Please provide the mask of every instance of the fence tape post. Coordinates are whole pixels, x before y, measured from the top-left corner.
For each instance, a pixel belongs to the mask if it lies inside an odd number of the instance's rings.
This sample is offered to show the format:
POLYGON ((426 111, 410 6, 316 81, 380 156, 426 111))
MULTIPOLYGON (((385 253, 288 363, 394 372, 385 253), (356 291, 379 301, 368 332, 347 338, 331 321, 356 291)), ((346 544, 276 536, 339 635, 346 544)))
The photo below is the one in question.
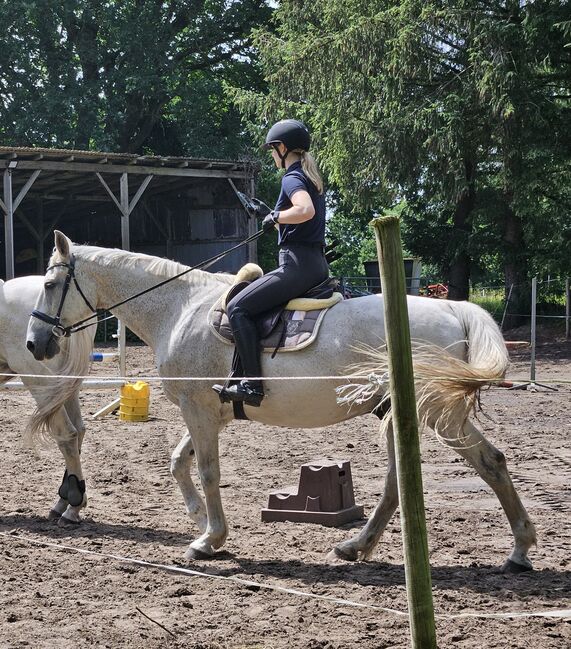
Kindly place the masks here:
POLYGON ((536 350, 536 321, 537 299, 537 277, 533 277, 532 282, 531 309, 531 356, 530 377, 530 381, 533 387, 535 381, 535 372, 536 350))
POLYGON ((566 315, 566 339, 568 340, 570 336, 570 303, 571 299, 570 290, 570 280, 567 276, 565 286, 565 301, 566 307, 565 305, 566 315))
POLYGON ((412 649, 437 649, 436 636, 423 492, 417 412, 404 267, 400 234, 400 219, 396 216, 386 216, 374 219, 371 223, 375 231, 379 262, 384 309, 385 333, 389 365, 391 403, 394 431, 398 489, 402 530, 406 584, 412 649))

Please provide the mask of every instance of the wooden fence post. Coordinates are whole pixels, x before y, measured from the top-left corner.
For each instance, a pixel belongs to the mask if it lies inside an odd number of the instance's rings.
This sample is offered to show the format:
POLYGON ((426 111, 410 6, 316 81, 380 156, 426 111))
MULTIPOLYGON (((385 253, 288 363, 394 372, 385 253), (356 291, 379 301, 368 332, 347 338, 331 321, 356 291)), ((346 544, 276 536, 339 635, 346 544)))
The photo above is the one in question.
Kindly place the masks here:
POLYGON ((405 277, 398 216, 387 216, 374 219, 371 224, 375 231, 381 278, 390 382, 391 404, 394 430, 399 499, 404 555, 405 571, 412 649, 436 649, 436 637, 430 573, 420 458, 420 447, 407 302, 405 277))

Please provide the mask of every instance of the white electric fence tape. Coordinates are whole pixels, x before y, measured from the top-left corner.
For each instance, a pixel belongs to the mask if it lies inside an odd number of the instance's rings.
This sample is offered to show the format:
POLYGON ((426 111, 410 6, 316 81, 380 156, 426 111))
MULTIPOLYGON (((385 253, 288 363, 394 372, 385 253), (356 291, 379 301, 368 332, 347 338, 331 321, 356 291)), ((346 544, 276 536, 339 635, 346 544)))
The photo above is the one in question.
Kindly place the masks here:
MULTIPOLYGON (((154 568, 185 575, 236 583, 242 585, 324 601, 334 604, 369 609, 384 612, 403 617, 408 617, 408 613, 400 610, 323 595, 285 587, 279 585, 262 583, 238 577, 217 575, 198 571, 177 566, 156 563, 115 554, 110 554, 34 539, 11 533, 0 532, 0 536, 13 540, 77 553, 100 558, 114 560, 150 568, 154 568)), ((552 609, 541 611, 524 612, 492 613, 466 612, 455 614, 435 614, 436 619, 480 618, 495 619, 512 619, 538 617, 543 618, 550 618, 571 619, 571 609, 552 609)))

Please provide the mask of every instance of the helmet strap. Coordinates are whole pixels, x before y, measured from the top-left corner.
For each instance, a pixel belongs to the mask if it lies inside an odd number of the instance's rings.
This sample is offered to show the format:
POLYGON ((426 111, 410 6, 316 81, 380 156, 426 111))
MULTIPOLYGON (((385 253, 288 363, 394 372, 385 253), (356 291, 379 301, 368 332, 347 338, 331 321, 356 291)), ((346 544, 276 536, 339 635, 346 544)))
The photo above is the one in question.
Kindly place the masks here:
POLYGON ((289 152, 286 147, 285 153, 281 155, 279 148, 279 144, 275 143, 277 144, 272 144, 272 146, 276 152, 281 161, 281 168, 284 169, 286 168, 286 159, 289 152))

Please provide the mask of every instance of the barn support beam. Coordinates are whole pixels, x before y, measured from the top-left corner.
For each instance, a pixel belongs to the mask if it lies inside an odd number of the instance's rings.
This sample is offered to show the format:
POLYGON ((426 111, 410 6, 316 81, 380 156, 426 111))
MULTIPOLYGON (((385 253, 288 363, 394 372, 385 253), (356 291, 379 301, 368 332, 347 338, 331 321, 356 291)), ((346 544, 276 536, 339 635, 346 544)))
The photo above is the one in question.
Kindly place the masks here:
MULTIPOLYGON (((15 200, 13 199, 12 188, 12 177, 13 167, 9 167, 5 169, 3 177, 3 200, 0 199, 0 207, 4 213, 5 250, 6 268, 6 279, 11 279, 15 276, 14 261, 14 213, 41 172, 40 170, 35 170, 19 192, 15 200)), ((37 237, 35 230, 32 226, 31 230, 32 234, 37 237)), ((27 220, 24 220, 25 225, 27 220)))
POLYGON ((250 177, 250 173, 235 167, 224 169, 204 168, 158 167, 138 165, 125 165, 115 164, 103 165, 98 163, 42 161, 18 160, 18 169, 36 169, 40 168, 47 171, 68 171, 77 173, 79 169, 86 173, 103 171, 107 173, 118 174, 126 173, 138 175, 147 175, 168 176, 190 178, 194 177, 201 178, 235 178, 246 179, 250 177))
MULTIPOLYGON (((257 240, 253 240, 248 244, 249 252, 249 260, 253 263, 257 263, 258 259, 257 252, 257 240)), ((255 219, 248 219, 248 236, 252 236, 258 230, 258 225, 255 219)), ((252 177, 249 182, 249 193, 251 197, 255 197, 255 183, 252 177)))
POLYGON ((37 209, 38 221, 38 235, 39 235, 37 243, 37 260, 36 267, 38 274, 43 274, 45 270, 44 263, 44 242, 46 237, 46 233, 44 223, 44 206, 43 201, 39 200, 37 209))
MULTIPOLYGON (((120 191, 119 200, 115 195, 98 170, 94 173, 113 201, 118 208, 121 214, 121 228, 122 248, 125 250, 130 250, 130 215, 138 203, 147 187, 153 178, 154 174, 148 174, 143 180, 132 199, 133 200, 129 200, 129 183, 128 174, 126 171, 121 174, 119 186, 120 191)), ((126 332, 124 323, 118 320, 118 330, 117 334, 118 338, 120 373, 122 377, 126 376, 126 332)))
POLYGON ((1 206, 5 214, 4 223, 5 247, 5 275, 7 280, 14 278, 14 251, 13 228, 13 209, 12 186, 12 169, 5 169, 3 179, 3 202, 1 206))

